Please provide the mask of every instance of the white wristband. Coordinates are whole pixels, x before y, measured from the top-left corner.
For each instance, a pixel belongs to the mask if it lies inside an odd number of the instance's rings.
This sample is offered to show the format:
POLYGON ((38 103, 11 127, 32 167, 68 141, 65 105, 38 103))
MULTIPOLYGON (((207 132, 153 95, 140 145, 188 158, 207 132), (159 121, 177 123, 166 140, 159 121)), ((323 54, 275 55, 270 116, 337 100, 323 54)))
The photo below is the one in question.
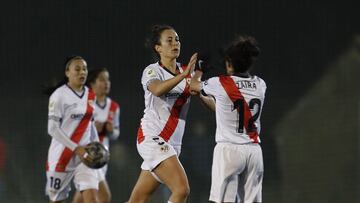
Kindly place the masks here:
POLYGON ((86 159, 89 155, 86 151, 83 155, 83 158, 86 159))

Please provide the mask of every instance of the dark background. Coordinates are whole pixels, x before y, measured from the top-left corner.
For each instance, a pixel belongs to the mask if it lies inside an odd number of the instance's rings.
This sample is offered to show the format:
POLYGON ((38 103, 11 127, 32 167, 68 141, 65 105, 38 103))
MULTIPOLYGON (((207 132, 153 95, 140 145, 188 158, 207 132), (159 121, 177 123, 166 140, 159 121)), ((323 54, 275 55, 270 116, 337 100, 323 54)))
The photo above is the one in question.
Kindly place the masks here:
MULTIPOLYGON (((182 47, 179 62, 187 63, 192 53, 201 50, 214 50, 231 41, 236 34, 250 34, 259 41, 262 53, 252 72, 265 80, 268 87, 262 118, 262 131, 261 135, 265 166, 263 193, 264 202, 360 202, 359 152, 360 118, 359 77, 360 53, 360 27, 358 10, 360 3, 356 1, 292 1, 276 0, 264 1, 258 0, 188 1, 144 1, 132 0, 74 1, 58 0, 26 1, 15 0, 2 3, 0 7, 0 93, 2 97, 0 103, 0 202, 48 202, 44 195, 45 181, 45 162, 51 137, 47 135, 47 97, 41 94, 42 86, 51 84, 63 77, 65 57, 74 54, 81 55, 87 60, 89 68, 106 67, 110 70, 112 85, 111 97, 121 104, 121 137, 111 145, 112 157, 107 178, 113 193, 113 202, 126 202, 140 171, 141 158, 137 153, 135 143, 137 127, 144 107, 143 94, 140 79, 143 68, 153 61, 151 51, 143 46, 153 24, 170 24, 175 28, 180 37, 182 47)), ((181 159, 190 180, 191 192, 189 202, 207 202, 210 186, 210 177, 215 128, 215 115, 203 108, 197 98, 193 98, 189 112, 182 150, 181 159)), ((166 193, 158 191, 151 202, 165 202, 166 193)))

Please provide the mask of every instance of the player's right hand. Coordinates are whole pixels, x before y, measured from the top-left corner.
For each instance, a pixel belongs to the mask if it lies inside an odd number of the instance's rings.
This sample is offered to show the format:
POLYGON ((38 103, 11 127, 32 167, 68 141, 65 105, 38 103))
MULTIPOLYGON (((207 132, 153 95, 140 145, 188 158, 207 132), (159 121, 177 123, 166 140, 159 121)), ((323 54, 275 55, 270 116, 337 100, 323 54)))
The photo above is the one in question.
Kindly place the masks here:
POLYGON ((194 70, 197 59, 197 55, 199 54, 195 53, 191 56, 191 57, 187 67, 185 71, 182 73, 186 76, 187 76, 193 72, 194 70))
POLYGON ((104 124, 106 123, 95 121, 95 123, 94 123, 97 130, 97 132, 102 132, 104 128, 104 124))
POLYGON ((94 159, 91 155, 87 153, 85 147, 83 146, 77 146, 74 151, 74 152, 80 159, 85 165, 87 165, 92 162, 93 162, 93 158, 94 159))

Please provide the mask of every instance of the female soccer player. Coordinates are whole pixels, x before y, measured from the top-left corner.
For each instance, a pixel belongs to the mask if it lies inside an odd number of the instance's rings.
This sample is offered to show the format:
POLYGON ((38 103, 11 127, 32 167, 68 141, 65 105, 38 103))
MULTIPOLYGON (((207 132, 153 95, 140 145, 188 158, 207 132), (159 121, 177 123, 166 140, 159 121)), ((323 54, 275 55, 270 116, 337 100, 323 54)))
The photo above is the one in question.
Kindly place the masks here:
POLYGON ((240 36, 232 43, 225 53, 226 75, 211 78, 203 82, 200 82, 202 71, 197 71, 191 81, 191 90, 200 93, 205 96, 208 95, 215 98, 214 108, 216 113, 216 122, 217 126, 216 133, 216 144, 213 155, 212 174, 212 179, 210 195, 210 201, 219 203, 226 202, 241 202, 250 203, 263 201, 261 197, 263 173, 263 160, 259 137, 260 131, 260 116, 265 97, 266 85, 262 79, 249 73, 250 68, 260 52, 257 43, 253 37, 248 37, 240 36))
POLYGON ((197 59, 197 54, 192 55, 187 67, 182 67, 176 61, 180 53, 180 42, 179 37, 174 28, 166 25, 158 25, 153 27, 151 40, 151 47, 158 56, 159 61, 146 67, 142 76, 142 83, 145 94, 145 108, 143 117, 138 131, 137 144, 137 148, 140 155, 144 160, 141 166, 142 171, 129 199, 128 203, 145 203, 162 182, 170 189, 171 195, 168 202, 179 203, 185 202, 189 193, 189 186, 186 174, 178 158, 181 150, 182 139, 184 131, 186 116, 190 102, 189 81, 197 59))
MULTIPOLYGON (((106 68, 100 68, 89 71, 88 81, 87 83, 96 94, 96 98, 94 114, 94 119, 96 128, 99 135, 100 142, 109 150, 110 140, 114 140, 118 138, 120 134, 120 124, 119 120, 120 116, 120 108, 118 104, 113 100, 107 96, 110 91, 110 80, 109 73, 106 68)), ((104 166, 104 167, 98 170, 99 181, 99 191, 98 195, 100 203, 111 203, 111 193, 106 179, 107 165, 104 166)), ((78 191, 74 197, 73 203, 79 203, 83 202, 81 195, 78 191)))
POLYGON ((96 170, 88 168, 83 162, 91 162, 92 158, 85 150, 83 146, 93 141, 98 141, 98 135, 96 131, 94 123, 92 121, 93 115, 95 94, 85 86, 86 79, 88 74, 86 61, 81 56, 75 56, 70 58, 66 61, 65 68, 65 72, 66 78, 65 82, 52 93, 49 100, 48 127, 48 132, 52 138, 50 147, 48 153, 48 157, 46 167, 47 182, 46 187, 46 193, 49 197, 51 203, 64 203, 68 196, 71 189, 71 181, 72 179, 77 190, 81 192, 83 198, 85 203, 97 203, 98 180, 96 170))

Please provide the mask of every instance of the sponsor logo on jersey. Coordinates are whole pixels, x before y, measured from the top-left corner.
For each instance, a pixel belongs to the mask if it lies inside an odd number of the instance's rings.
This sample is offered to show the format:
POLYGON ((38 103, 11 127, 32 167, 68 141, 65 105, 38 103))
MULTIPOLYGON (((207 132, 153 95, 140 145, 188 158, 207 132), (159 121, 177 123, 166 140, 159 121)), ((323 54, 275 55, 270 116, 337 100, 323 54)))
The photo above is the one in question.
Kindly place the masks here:
POLYGON ((170 98, 177 98, 182 94, 180 93, 167 93, 166 95, 165 93, 165 97, 170 98))
POLYGON ((256 90, 257 86, 256 88, 256 84, 255 82, 247 81, 237 81, 236 84, 237 88, 240 89, 247 89, 256 90))
POLYGON ((77 120, 80 120, 84 118, 91 118, 92 117, 92 113, 88 113, 84 114, 71 114, 70 118, 71 116, 71 119, 77 120))

